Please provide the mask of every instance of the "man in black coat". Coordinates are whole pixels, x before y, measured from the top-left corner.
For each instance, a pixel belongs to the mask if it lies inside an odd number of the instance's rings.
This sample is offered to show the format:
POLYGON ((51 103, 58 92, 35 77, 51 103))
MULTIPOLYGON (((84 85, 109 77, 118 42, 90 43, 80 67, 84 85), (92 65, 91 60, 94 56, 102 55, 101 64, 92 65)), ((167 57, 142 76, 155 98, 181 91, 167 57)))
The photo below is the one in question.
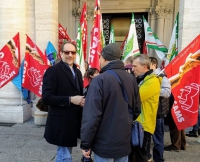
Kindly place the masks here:
POLYGON ((76 58, 76 45, 70 42, 65 42, 61 47, 61 61, 55 65, 47 69, 44 75, 43 79, 42 96, 42 100, 44 104, 48 105, 49 109, 48 114, 45 130, 44 136, 48 143, 53 144, 58 146, 56 162, 61 162, 72 161, 71 153, 72 151, 72 147, 77 146, 77 140, 80 136, 81 119, 82 113, 82 108, 84 104, 85 100, 83 96, 83 86, 82 75, 80 71, 76 66, 74 62, 76 58))
POLYGON ((121 52, 119 47, 116 43, 111 43, 104 47, 100 60, 101 69, 100 74, 93 79, 91 83, 86 97, 86 101, 83 110, 82 122, 81 131, 81 146, 83 155, 89 159, 91 150, 94 152, 94 162, 106 162, 110 160, 121 162, 128 162, 128 155, 131 151, 131 134, 132 120, 135 120, 139 115, 141 111, 140 104, 140 99, 138 87, 135 77, 125 71, 123 62, 120 60, 121 52), (124 98, 122 90, 119 83, 115 77, 106 70, 112 70, 118 75, 125 90, 130 104, 132 108, 132 114, 129 114, 128 105, 124 98), (131 119, 130 115, 134 117, 131 119))

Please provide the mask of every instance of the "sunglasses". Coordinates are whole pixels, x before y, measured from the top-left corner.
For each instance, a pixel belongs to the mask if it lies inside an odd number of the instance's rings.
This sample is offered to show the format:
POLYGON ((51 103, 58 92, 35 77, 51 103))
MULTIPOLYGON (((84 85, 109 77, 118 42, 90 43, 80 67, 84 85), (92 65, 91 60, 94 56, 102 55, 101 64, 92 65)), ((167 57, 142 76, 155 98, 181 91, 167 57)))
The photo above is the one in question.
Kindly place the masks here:
POLYGON ((62 52, 66 55, 69 55, 71 52, 72 55, 76 55, 76 51, 64 51, 62 52))

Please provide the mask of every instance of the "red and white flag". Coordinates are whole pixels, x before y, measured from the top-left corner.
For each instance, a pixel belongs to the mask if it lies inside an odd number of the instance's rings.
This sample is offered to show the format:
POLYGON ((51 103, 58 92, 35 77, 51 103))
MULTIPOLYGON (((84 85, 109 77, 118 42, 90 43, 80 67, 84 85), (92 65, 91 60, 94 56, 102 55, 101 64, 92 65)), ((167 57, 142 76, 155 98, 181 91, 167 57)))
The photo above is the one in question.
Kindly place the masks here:
POLYGON ((195 125, 197 122, 198 113, 199 101, 200 81, 200 77, 199 73, 200 69, 200 35, 199 35, 183 50, 167 65, 165 69, 167 76, 169 79, 171 83, 172 91, 175 100, 172 108, 171 111, 173 118, 179 130, 182 130, 191 126, 195 125))
POLYGON ((27 35, 26 45, 26 49, 24 63, 24 72, 23 76, 22 87, 23 87, 29 90, 40 97, 42 96, 42 81, 44 73, 49 66, 46 62, 47 58, 45 58, 45 56, 41 51, 29 37, 27 35))
POLYGON ((18 75, 20 66, 20 42, 19 33, 17 33, 0 51, 0 88, 1 88, 14 78, 14 77, 18 75))
POLYGON ((95 4, 94 17, 93 22, 93 26, 91 34, 90 50, 89 53, 89 66, 93 68, 96 68, 100 70, 99 55, 100 57, 102 49, 101 34, 101 17, 100 4, 100 0, 96 0, 95 4))
POLYGON ((83 7, 80 19, 80 27, 82 35, 82 45, 84 56, 84 60, 86 59, 87 55, 87 18, 86 5, 86 1, 83 6, 83 7))

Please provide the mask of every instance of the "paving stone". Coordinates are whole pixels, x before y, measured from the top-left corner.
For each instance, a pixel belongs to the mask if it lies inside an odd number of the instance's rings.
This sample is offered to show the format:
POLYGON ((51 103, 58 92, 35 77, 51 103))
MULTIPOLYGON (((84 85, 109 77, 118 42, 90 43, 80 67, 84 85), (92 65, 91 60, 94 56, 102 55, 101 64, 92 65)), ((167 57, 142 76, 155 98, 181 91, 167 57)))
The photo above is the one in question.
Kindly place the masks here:
POLYGON ((0 130, 0 134, 13 135, 15 134, 15 130, 10 127, 4 127, 0 130))
POLYGON ((34 140, 38 141, 42 139, 43 137, 43 135, 39 134, 40 135, 36 134, 17 134, 15 135, 10 137, 9 139, 22 140, 22 139, 27 142, 28 141, 36 141, 34 140))
MULTIPOLYGON (((53 162, 55 161, 57 146, 52 145, 47 143, 43 136, 44 132, 44 126, 38 126, 33 123, 24 123, 22 124, 17 124, 11 127, 0 127, 0 162, 53 162)), ((186 137, 187 145, 185 151, 174 152, 164 151, 164 157, 166 162, 198 162, 200 158, 199 149, 200 151, 200 137, 196 138, 186 137)), ((78 145, 75 149, 74 147, 72 153, 73 158, 73 162, 80 162, 81 156, 82 158, 82 153, 80 147, 80 140, 78 140, 78 145)), ((170 139, 169 132, 167 127, 165 127, 165 146, 171 144, 170 139)), ((192 129, 189 128, 185 130, 187 132, 192 129)), ((153 140, 150 147, 153 148, 153 140)), ((93 153, 92 156, 93 159, 93 153)))
POLYGON ((19 140, 11 139, 6 139, 8 140, 4 140, 0 141, 0 145, 1 149, 16 148, 20 148, 21 147, 26 143, 25 140, 22 139, 22 140, 17 139, 19 140))
POLYGON ((29 149, 34 150, 42 150, 55 151, 56 153, 57 147, 58 146, 52 145, 46 142, 36 141, 27 141, 26 144, 23 145, 23 149, 31 150, 29 149))
POLYGON ((31 132, 29 133, 34 134, 39 134, 44 135, 45 129, 45 127, 40 127, 42 128, 33 128, 31 132))

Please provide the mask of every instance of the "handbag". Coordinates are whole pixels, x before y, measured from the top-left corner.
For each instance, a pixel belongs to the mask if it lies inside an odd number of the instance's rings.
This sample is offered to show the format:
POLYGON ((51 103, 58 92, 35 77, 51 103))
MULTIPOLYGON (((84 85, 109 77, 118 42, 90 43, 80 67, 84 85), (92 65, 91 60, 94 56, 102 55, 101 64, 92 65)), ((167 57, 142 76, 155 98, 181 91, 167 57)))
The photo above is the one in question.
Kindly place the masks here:
POLYGON ((48 112, 48 105, 45 105, 42 100, 42 98, 40 98, 37 103, 36 106, 40 111, 48 112))
MULTIPOLYGON (((140 148, 142 148, 144 136, 144 131, 143 127, 141 123, 137 121, 133 121, 132 123, 131 138, 131 142, 132 146, 140 146, 140 148)), ((120 85, 123 93, 124 98, 128 104, 128 108, 131 119, 133 119, 133 115, 132 108, 129 103, 129 101, 125 90, 121 82, 119 77, 118 76, 115 72, 111 70, 107 70, 107 72, 108 72, 114 76, 116 78, 120 85)))

